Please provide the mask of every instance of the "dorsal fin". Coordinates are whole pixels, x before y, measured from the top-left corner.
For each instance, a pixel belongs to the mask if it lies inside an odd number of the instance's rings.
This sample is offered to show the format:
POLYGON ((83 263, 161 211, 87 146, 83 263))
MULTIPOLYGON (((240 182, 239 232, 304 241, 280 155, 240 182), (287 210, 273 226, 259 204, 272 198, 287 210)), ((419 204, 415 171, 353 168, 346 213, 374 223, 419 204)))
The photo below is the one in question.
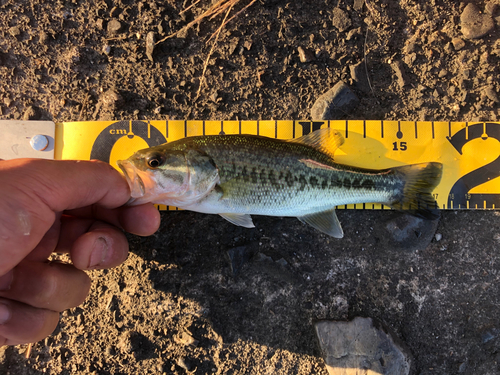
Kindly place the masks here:
POLYGON ((293 139, 289 141, 291 142, 305 144, 310 146, 324 153, 333 158, 336 149, 340 147, 344 142, 344 137, 337 130, 329 128, 322 128, 299 138, 293 139))

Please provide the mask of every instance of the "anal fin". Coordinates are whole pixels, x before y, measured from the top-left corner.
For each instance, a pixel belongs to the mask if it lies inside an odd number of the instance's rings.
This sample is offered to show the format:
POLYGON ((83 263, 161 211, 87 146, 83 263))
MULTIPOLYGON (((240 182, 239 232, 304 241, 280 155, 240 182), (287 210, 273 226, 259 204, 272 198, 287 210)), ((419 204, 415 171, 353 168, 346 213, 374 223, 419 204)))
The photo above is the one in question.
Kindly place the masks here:
POLYGON ((342 238, 344 234, 334 208, 329 210, 316 213, 299 217, 298 218, 301 222, 306 223, 310 225, 320 231, 333 237, 338 238, 342 238))
POLYGON ((251 216, 249 214, 227 213, 220 213, 219 215, 228 221, 235 225, 244 227, 249 228, 254 228, 255 226, 253 223, 251 216))

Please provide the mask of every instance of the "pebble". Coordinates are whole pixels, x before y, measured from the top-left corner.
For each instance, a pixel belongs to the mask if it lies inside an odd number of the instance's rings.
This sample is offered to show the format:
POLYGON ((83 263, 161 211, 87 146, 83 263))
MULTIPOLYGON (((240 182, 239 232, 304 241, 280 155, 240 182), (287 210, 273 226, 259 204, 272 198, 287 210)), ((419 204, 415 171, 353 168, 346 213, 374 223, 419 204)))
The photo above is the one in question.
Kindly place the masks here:
POLYGON ((253 251, 249 247, 245 246, 240 246, 231 249, 227 251, 230 260, 230 264, 233 276, 237 276, 241 270, 244 265, 250 260, 253 255, 253 251))
POLYGON ((311 111, 312 120, 332 120, 341 118, 355 109, 360 102, 358 98, 349 87, 343 81, 339 81, 336 85, 319 97, 313 105, 311 111))
POLYGON ((461 27, 462 34, 469 39, 475 39, 480 38, 486 35, 492 31, 494 27, 494 21, 490 15, 481 13, 478 7, 473 3, 469 3, 465 8, 460 17, 461 27))
POLYGON ((370 318, 355 317, 351 322, 337 321, 321 321, 315 324, 315 329, 329 375, 361 374, 408 375, 411 369, 412 358, 400 342, 378 324, 370 318))
POLYGON ((438 72, 438 77, 441 78, 445 77, 448 73, 449 72, 445 69, 441 69, 439 73, 438 72))
POLYGON ((300 61, 303 63, 307 63, 315 60, 315 56, 314 52, 309 49, 305 48, 299 46, 297 50, 298 50, 300 61))
POLYGON ((395 213, 394 217, 386 221, 384 225, 386 232, 384 235, 384 240, 388 242, 388 246, 395 248, 400 248, 407 251, 412 251, 418 249, 426 248, 427 246, 433 239, 439 222, 439 218, 434 220, 428 220, 416 217, 406 213, 395 213))
POLYGON ((356 84, 356 88, 363 92, 367 93, 370 92, 370 87, 366 71, 365 65, 363 61, 349 66, 351 78, 356 84))
POLYGON ((107 31, 112 34, 118 33, 121 29, 122 27, 121 22, 115 19, 113 19, 109 21, 107 25, 107 31))
POLYGON ((395 73, 397 77, 398 81, 398 85, 402 88, 406 85, 408 84, 408 80, 406 76, 403 63, 399 60, 398 60, 391 63, 391 67, 395 73))
POLYGON ((146 54, 149 60, 153 62, 154 62, 153 58, 153 54, 155 46, 155 33, 151 31, 150 33, 149 31, 146 37, 146 54))
POLYGON ((102 49, 102 50, 105 55, 109 55, 111 52, 111 47, 108 45, 104 45, 102 49))
POLYGON ((9 29, 9 34, 14 37, 16 37, 20 35, 21 33, 21 31, 19 27, 18 26, 14 26, 9 29))
POLYGON ((454 47, 455 50, 459 50, 465 47, 465 41, 464 43, 463 39, 457 37, 452 39, 452 43, 454 47))
POLYGON ((436 233, 435 235, 435 239, 436 241, 440 241, 442 238, 442 234, 440 233, 436 233))
POLYGON ((499 101, 498 95, 492 86, 487 86, 484 91, 484 94, 492 101, 496 103, 500 102, 499 101))
POLYGON ((337 28, 340 32, 343 32, 347 30, 352 24, 351 20, 349 17, 348 13, 339 8, 335 8, 333 11, 333 17, 332 22, 333 26, 337 28))
POLYGON ((23 115, 23 120, 33 120, 37 118, 37 112, 35 108, 36 107, 30 106, 28 107, 27 107, 23 115))
POLYGON ((365 0, 354 0, 354 9, 357 11, 361 11, 363 8, 364 2, 365 4, 365 0))

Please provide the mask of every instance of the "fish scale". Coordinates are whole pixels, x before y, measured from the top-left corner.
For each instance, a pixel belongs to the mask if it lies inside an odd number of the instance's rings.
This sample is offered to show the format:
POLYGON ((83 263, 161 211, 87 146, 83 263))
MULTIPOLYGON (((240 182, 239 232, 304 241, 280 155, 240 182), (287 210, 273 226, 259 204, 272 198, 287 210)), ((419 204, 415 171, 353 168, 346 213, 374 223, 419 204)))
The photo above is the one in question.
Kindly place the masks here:
POLYGON ((227 135, 190 137, 137 152, 127 160, 119 163, 127 178, 137 204, 147 201, 175 206, 193 211, 218 214, 235 224, 247 227, 254 227, 250 215, 293 216, 334 237, 342 237, 343 233, 334 210, 339 205, 368 202, 385 204, 397 209, 404 209, 415 215, 428 218, 436 217, 434 199, 430 194, 441 178, 441 165, 437 163, 424 163, 381 170, 369 170, 335 163, 333 153, 343 142, 343 137, 334 129, 324 128, 297 139, 288 141, 249 135, 227 135))

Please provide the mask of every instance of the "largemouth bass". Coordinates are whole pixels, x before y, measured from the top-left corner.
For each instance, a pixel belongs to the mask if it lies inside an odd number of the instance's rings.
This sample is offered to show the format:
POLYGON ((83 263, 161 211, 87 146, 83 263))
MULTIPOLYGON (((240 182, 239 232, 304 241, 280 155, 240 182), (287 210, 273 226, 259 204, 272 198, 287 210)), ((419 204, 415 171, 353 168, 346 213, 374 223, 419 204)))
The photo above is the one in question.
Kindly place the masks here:
POLYGON ((324 128, 297 139, 281 140, 252 135, 222 135, 189 137, 158 146, 138 151, 128 159, 118 163, 130 186, 133 205, 149 202, 164 204, 202 213, 217 214, 234 224, 249 228, 254 226, 250 215, 292 216, 331 236, 339 238, 343 237, 343 231, 335 213, 335 206, 356 203, 381 203, 398 210, 405 210, 414 215, 429 219, 437 217, 437 205, 431 194, 441 178, 442 164, 433 162, 402 166, 381 170, 362 169, 336 163, 333 157, 334 151, 345 142, 342 136, 336 129, 324 128))

